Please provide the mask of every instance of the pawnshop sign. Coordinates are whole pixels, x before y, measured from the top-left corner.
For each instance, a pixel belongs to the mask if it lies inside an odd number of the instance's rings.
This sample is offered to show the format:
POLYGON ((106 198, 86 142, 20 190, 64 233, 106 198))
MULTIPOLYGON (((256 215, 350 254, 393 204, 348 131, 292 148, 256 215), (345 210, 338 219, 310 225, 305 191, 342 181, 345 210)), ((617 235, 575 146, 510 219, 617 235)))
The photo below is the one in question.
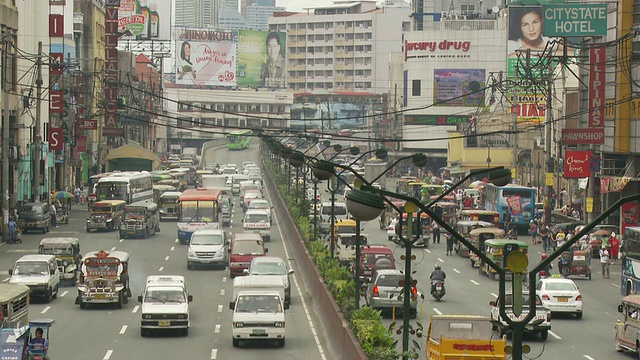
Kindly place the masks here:
POLYGON ((471 41, 451 41, 447 40, 437 41, 411 41, 405 40, 404 49, 405 60, 409 58, 432 57, 459 57, 457 58, 469 57, 468 53, 471 47, 471 41))

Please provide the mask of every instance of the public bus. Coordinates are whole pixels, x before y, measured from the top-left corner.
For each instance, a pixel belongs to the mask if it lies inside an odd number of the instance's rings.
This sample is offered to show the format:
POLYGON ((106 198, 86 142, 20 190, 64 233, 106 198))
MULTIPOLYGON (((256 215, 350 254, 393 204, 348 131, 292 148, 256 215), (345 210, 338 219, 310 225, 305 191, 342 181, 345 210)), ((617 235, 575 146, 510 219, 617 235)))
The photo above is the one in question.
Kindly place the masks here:
POLYGON ((248 148, 250 144, 252 135, 252 130, 242 130, 231 132, 225 136, 228 142, 227 146, 229 150, 240 150, 248 148))
POLYGON ((108 172, 104 173, 101 173, 94 175, 89 178, 89 183, 87 191, 87 196, 89 204, 96 201, 96 186, 100 179, 108 176, 112 174, 114 172, 108 172))
POLYGON ((504 223, 504 215, 508 212, 511 216, 512 222, 517 228, 519 232, 528 231, 530 222, 533 218, 535 210, 536 189, 515 184, 511 184, 501 187, 496 186, 488 182, 483 189, 485 196, 485 210, 500 212, 500 223, 504 223))
POLYGON ((178 199, 179 204, 178 211, 178 222, 177 224, 178 238, 181 244, 187 244, 193 232, 202 229, 215 229, 219 228, 220 203, 221 190, 217 189, 202 188, 196 189, 187 189, 182 193, 178 199))
POLYGON ((96 201, 109 200, 123 200, 128 204, 141 201, 152 202, 154 198, 152 174, 146 171, 135 172, 132 171, 128 172, 121 172, 113 173, 108 176, 100 178, 96 186, 96 201))
POLYGON ((622 271, 621 272, 621 295, 624 296, 635 294, 640 294, 640 227, 627 227, 625 230, 624 239, 621 254, 622 271))

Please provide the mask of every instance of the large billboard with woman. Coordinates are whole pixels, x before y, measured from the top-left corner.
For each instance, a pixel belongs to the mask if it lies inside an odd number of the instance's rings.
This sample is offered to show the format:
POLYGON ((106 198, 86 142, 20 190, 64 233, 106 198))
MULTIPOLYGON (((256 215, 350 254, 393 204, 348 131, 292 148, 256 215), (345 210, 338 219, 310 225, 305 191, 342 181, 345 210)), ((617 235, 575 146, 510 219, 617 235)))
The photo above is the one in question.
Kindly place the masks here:
POLYGON ((238 53, 238 86, 244 86, 256 88, 286 88, 286 33, 282 32, 254 31, 255 30, 239 30, 238 53))
POLYGON ((178 36, 176 52, 176 84, 185 85, 212 86, 236 86, 236 51, 237 31, 233 30, 189 29, 183 29, 178 36))

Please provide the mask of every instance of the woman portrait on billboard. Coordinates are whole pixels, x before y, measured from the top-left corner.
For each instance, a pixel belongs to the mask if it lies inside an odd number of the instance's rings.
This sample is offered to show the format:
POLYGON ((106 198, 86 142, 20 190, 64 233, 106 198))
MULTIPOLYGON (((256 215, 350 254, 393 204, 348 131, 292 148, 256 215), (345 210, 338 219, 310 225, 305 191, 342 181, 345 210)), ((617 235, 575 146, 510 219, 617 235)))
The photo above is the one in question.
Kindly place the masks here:
POLYGON ((196 76, 196 72, 194 68, 193 64, 191 60, 191 44, 185 40, 181 45, 179 59, 177 68, 178 72, 178 80, 182 80, 186 77, 185 81, 189 79, 195 80, 196 76))
POLYGON ((546 48, 548 39, 542 35, 543 31, 543 12, 542 7, 531 7, 509 6, 509 47, 508 51, 511 55, 518 50, 523 51, 529 50, 543 52, 546 48))
POLYGON ((285 88, 285 60, 281 52, 282 46, 279 33, 271 32, 266 36, 266 49, 267 57, 266 61, 262 66, 260 78, 262 87, 273 88, 285 88))

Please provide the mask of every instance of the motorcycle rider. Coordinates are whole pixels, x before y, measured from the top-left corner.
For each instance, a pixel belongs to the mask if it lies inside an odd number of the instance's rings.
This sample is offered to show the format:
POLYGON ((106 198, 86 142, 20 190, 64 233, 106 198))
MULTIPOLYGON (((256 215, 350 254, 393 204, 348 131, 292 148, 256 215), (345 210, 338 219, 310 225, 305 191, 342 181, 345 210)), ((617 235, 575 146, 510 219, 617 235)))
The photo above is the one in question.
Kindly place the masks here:
POLYGON ((438 281, 444 282, 446 278, 446 274, 445 273, 441 268, 439 264, 436 264, 434 270, 431 274, 430 276, 431 284, 431 293, 433 293, 435 289, 435 282, 438 281))

